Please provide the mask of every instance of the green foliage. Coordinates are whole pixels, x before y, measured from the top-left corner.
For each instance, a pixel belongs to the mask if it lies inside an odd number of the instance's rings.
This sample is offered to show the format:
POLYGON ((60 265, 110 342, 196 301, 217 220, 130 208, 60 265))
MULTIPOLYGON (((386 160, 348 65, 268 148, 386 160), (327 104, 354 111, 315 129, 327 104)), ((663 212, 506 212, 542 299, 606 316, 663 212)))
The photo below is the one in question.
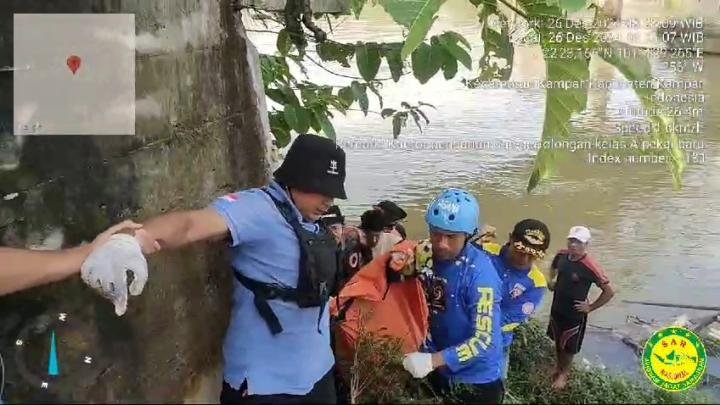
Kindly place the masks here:
POLYGON ((356 55, 357 67, 362 77, 367 81, 373 80, 377 74, 381 63, 380 50, 377 43, 366 43, 358 42, 355 53, 356 55))
MULTIPOLYGON (((667 124, 673 124, 674 119, 670 116, 657 114, 662 109, 658 102, 653 101, 652 97, 657 90, 650 88, 642 88, 634 86, 635 91, 646 111, 652 112, 649 118, 654 125, 651 134, 653 139, 670 145, 670 149, 661 153, 669 157, 669 163, 675 186, 679 187, 682 183, 682 174, 685 168, 685 154, 679 145, 679 139, 677 134, 667 130, 667 124)), ((632 46, 619 42, 614 42, 605 46, 612 49, 612 53, 605 52, 601 53, 603 59, 618 69, 628 80, 647 81, 652 80, 652 70, 648 59, 644 56, 639 56, 635 53, 626 52, 632 46)))
POLYGON ((355 45, 344 44, 329 40, 318 44, 317 43, 316 50, 318 55, 322 61, 329 62, 338 62, 344 67, 351 67, 349 60, 355 55, 356 49, 355 45))
POLYGON ((406 102, 401 102, 401 110, 398 110, 390 108, 386 108, 381 111, 381 117, 384 119, 392 117, 393 131, 393 135, 395 139, 399 136, 402 128, 406 127, 408 118, 411 117, 422 134, 423 131, 421 121, 421 119, 425 121, 425 125, 429 125, 430 121, 426 114, 421 110, 420 106, 427 106, 436 109, 436 107, 428 103, 418 102, 418 106, 413 106, 406 102))
POLYGON ((278 50, 281 55, 286 56, 290 50, 293 44, 290 35, 286 29, 283 29, 279 32, 276 44, 278 50))
POLYGON ((366 0, 351 0, 351 8, 356 19, 358 19, 363 9, 366 2, 366 0))
POLYGON ((468 52, 471 48, 469 43, 463 36, 451 31, 444 33, 438 37, 439 42, 452 57, 452 58, 461 63, 468 69, 472 69, 472 60, 470 55, 468 52), (467 47, 468 51, 462 48, 458 43, 459 42, 467 47))
MULTIPOLYGON (((291 131, 300 131, 312 128, 334 138, 335 132, 330 119, 332 109, 344 114, 354 102, 367 117, 369 111, 368 89, 377 96, 382 110, 381 81, 388 78, 377 78, 384 58, 389 68, 391 79, 397 83, 407 71, 405 61, 409 55, 412 75, 423 85, 441 71, 446 81, 457 77, 459 63, 472 70, 471 47, 469 41, 456 32, 450 31, 425 39, 444 0, 373 0, 373 4, 379 3, 390 16, 408 32, 405 42, 344 44, 329 40, 318 40, 316 52, 322 62, 337 63, 346 68, 356 67, 360 76, 344 87, 333 89, 304 82, 299 84, 290 72, 287 60, 294 61, 304 73, 304 37, 297 18, 286 20, 287 27, 279 32, 276 44, 279 56, 262 55, 261 62, 263 80, 268 98, 281 105, 283 110, 269 112, 271 129, 281 147, 285 145, 291 131), (297 97, 297 91, 301 91, 301 99, 297 97)), ((580 10, 587 6, 588 0, 516 0, 511 3, 529 23, 541 46, 547 69, 546 79, 551 82, 582 82, 589 79, 589 61, 598 45, 594 32, 566 22, 566 13, 580 10), (570 33, 586 39, 582 41, 562 41, 561 36, 570 33), (577 27, 560 29, 551 27, 577 27)), ((498 10, 498 0, 468 0, 477 6, 483 50, 477 78, 465 82, 470 88, 481 81, 510 79, 514 55, 507 16, 498 10)), ((542 141, 567 138, 571 132, 570 121, 573 115, 586 110, 587 88, 548 88, 542 141)), ((665 153, 669 157, 672 174, 676 185, 681 185, 681 177, 685 167, 685 156, 680 148, 677 134, 668 131, 666 127, 674 121, 669 116, 649 116, 653 124, 652 139, 672 146, 665 153)), ((628 52, 614 52, 611 57, 605 52, 601 56, 630 80, 651 80, 652 76, 649 62, 645 56, 627 57, 628 52)), ((557 158, 554 151, 542 148, 538 152, 527 187, 529 192, 553 174, 557 158)), ((383 109, 383 118, 393 118, 393 136, 397 138, 411 116, 422 132, 421 121, 430 122, 420 110, 403 106, 400 111, 383 109)), ((646 110, 657 111, 652 101, 653 89, 634 88, 646 110)), ((357 18, 368 0, 351 0, 351 8, 357 18)), ((622 50, 626 44, 612 43, 611 48, 622 50)))
POLYGON ((413 53, 411 58, 414 77, 422 84, 424 84, 438 72, 443 62, 445 55, 442 46, 438 44, 430 45, 422 42, 413 53))
POLYGON ((424 40, 432 25, 437 18, 436 14, 445 0, 380 0, 380 3, 385 10, 396 22, 409 30, 408 34, 401 52, 401 59, 405 60, 424 40))
MULTIPOLYGON (((569 32, 579 35, 584 33, 583 28, 570 28, 566 29, 554 28, 572 26, 564 19, 553 16, 562 14, 558 8, 551 8, 543 5, 537 13, 542 12, 545 17, 541 17, 539 26, 541 45, 546 63, 546 79, 551 82, 568 81, 584 83, 589 79, 590 50, 596 45, 591 42, 584 43, 557 41, 558 35, 563 35, 569 32)), ((553 87, 547 89, 546 108, 542 136, 543 142, 555 139, 564 139, 569 138, 571 131, 570 119, 574 114, 586 110, 588 86, 583 86, 579 88, 561 88, 553 87)), ((527 185, 527 190, 531 191, 543 180, 552 175, 557 159, 557 150, 541 147, 537 154, 533 170, 527 185)), ((521 0, 520 4, 527 4, 528 10, 535 10, 535 4, 530 0, 521 0)))

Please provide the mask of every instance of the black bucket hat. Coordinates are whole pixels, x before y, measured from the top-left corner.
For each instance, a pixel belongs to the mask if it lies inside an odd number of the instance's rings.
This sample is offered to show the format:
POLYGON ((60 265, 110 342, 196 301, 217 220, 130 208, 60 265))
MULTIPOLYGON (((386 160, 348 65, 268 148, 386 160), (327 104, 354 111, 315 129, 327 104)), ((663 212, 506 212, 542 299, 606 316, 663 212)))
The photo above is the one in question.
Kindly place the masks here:
POLYGON ((301 134, 295 140, 290 147, 283 162, 274 173, 275 179, 288 187, 299 189, 303 191, 316 193, 335 198, 346 199, 347 197, 344 187, 344 183, 346 175, 346 159, 344 150, 328 138, 309 134, 301 134))

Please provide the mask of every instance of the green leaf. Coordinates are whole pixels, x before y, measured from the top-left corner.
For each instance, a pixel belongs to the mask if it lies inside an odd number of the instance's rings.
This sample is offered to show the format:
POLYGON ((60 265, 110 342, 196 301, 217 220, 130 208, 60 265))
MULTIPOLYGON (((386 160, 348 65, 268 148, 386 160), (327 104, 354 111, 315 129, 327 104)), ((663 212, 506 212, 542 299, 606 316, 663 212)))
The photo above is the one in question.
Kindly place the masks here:
POLYGON ((446 80, 450 80, 456 76, 458 69, 458 65, 457 60, 449 52, 445 52, 445 55, 443 61, 442 68, 444 77, 446 80))
POLYGON ((290 132, 290 128, 285 120, 282 112, 275 111, 268 114, 271 131, 275 137, 276 143, 279 148, 282 148, 288 145, 291 139, 290 132))
POLYGON ((344 44, 328 40, 316 45, 316 50, 319 57, 322 61, 332 61, 340 63, 343 67, 351 67, 349 60, 355 53, 355 45, 344 44))
POLYGON ((356 100, 358 100, 359 105, 365 116, 367 116, 369 107, 369 100, 367 94, 367 89, 365 85, 363 85, 356 81, 353 81, 351 84, 352 91, 354 96, 356 100))
POLYGON ((346 106, 346 108, 350 106, 355 101, 355 97, 353 89, 350 87, 345 87, 341 89, 340 89, 338 93, 338 97, 342 103, 346 106))
POLYGON ((354 15, 356 19, 358 19, 367 0, 352 0, 351 7, 354 15))
POLYGON ((420 123, 419 116, 415 110, 410 110, 410 114, 412 115, 414 121, 420 132, 421 133, 423 133, 422 127, 420 123))
POLYGON ((358 42, 355 53, 358 70, 363 78, 367 81, 373 80, 377 74, 381 63, 380 53, 377 44, 373 43, 364 43, 358 42))
POLYGON ((479 62, 480 73, 479 80, 507 80, 511 77, 514 54, 514 47, 510 39, 506 16, 497 13, 501 23, 501 32, 498 32, 489 26, 488 21, 489 15, 485 15, 482 25, 481 35, 484 45, 484 53, 479 62))
POLYGON ((420 101, 418 103, 419 106, 427 106, 437 110, 437 109, 434 105, 420 101))
POLYGON ((454 42, 447 37, 441 36, 440 39, 440 43, 450 55, 465 66, 468 69, 472 69, 472 59, 466 50, 462 48, 454 42))
POLYGON ((407 112, 399 112, 393 116, 393 122, 392 120, 393 129, 393 133, 394 139, 397 139, 401 132, 401 128, 405 127, 407 118, 407 112))
POLYGON ((386 108, 381 111, 381 117, 384 119, 392 115, 396 112, 396 110, 391 108, 386 108))
POLYGON ((322 131, 329 139, 336 140, 336 133, 334 127, 331 122, 327 116, 323 114, 319 114, 317 117, 320 123, 322 131))
POLYGON ((383 108, 383 100, 382 96, 377 87, 378 86, 382 87, 382 84, 379 82, 369 82, 368 81, 367 86, 377 97, 379 101, 380 108, 383 108))
MULTIPOLYGON (((547 88, 546 93, 546 106, 541 145, 550 144, 552 140, 565 140, 571 135, 571 127, 570 120, 574 114, 581 112, 586 109, 588 88, 586 85, 579 88, 547 88)), ((565 58, 551 58, 552 53, 546 52, 556 48, 557 44, 543 41, 541 45, 544 51, 548 81, 552 82, 565 81, 581 83, 586 83, 589 79, 589 58, 585 57, 583 52, 568 53, 565 58)), ((556 150, 541 147, 536 157, 534 167, 527 186, 527 192, 531 191, 542 181, 551 176, 555 168, 557 159, 556 150)), ((541 30, 551 34, 552 30, 541 28, 541 30)))
POLYGON ((405 60, 424 40, 436 18, 436 15, 445 0, 380 0, 380 4, 391 17, 399 24, 408 29, 408 34, 401 52, 401 59, 405 60))
POLYGON ((413 53, 411 58, 413 73, 420 83, 424 84, 438 72, 444 60, 444 50, 441 45, 437 44, 432 46, 425 43, 422 43, 413 53))
POLYGON ((582 10, 587 7, 587 0, 559 0, 559 7, 569 12, 574 12, 582 10))
POLYGON ((315 110, 311 110, 309 113, 310 123, 310 127, 316 132, 320 132, 321 130, 321 125, 319 120, 319 116, 323 114, 322 113, 315 110))
POLYGON ((400 78, 403 74, 403 70, 404 66, 403 61, 401 54, 402 44, 391 44, 393 45, 386 44, 384 51, 384 55, 387 61, 391 74, 391 76, 394 82, 398 82, 400 78))
POLYGON ((286 56, 290 50, 292 46, 292 41, 287 29, 283 29, 279 32, 276 43, 277 48, 281 55, 286 56))
MULTIPOLYGON (((659 112, 663 110, 661 103, 654 101, 652 96, 655 94, 656 90, 652 88, 642 88, 638 86, 632 86, 645 110, 652 113, 648 117, 654 124, 651 133, 652 139, 671 146, 665 153, 669 158, 669 163, 675 187, 680 187, 682 183, 682 175, 686 166, 686 156, 679 144, 678 134, 673 131, 674 125, 670 125, 670 132, 666 124, 674 124, 674 118, 666 115, 660 115, 659 112)), ((645 82, 653 78, 651 65, 647 55, 637 51, 633 46, 615 41, 602 46, 606 49, 598 53, 604 60, 613 66, 629 81, 645 82)))
POLYGON ((306 133, 310 126, 310 115, 306 109, 302 107, 293 104, 289 104, 284 106, 284 117, 290 128, 299 133, 306 133))
POLYGON ((424 119, 426 121, 426 125, 427 125, 431 122, 430 121, 423 111, 419 108, 416 108, 415 111, 421 115, 424 119))
POLYGON ((282 105, 290 103, 284 92, 278 89, 266 89, 265 92, 267 97, 268 97, 275 102, 282 105))
POLYGON ((452 41, 453 43, 457 43, 459 42, 465 45, 468 50, 471 50, 472 48, 470 43, 465 37, 458 33, 453 31, 445 31, 441 36, 441 37, 445 37, 452 41))

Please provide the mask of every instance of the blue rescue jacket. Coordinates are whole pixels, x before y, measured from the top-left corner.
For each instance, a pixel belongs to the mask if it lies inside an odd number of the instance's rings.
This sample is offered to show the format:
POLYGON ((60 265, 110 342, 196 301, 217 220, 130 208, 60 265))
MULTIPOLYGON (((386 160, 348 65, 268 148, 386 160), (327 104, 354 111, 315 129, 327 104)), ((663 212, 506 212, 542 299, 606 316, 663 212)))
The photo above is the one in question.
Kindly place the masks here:
POLYGON ((430 299, 431 313, 429 348, 433 351, 441 351, 446 365, 439 370, 452 384, 479 384, 493 382, 501 378, 501 366, 503 361, 500 306, 501 296, 501 282, 489 256, 483 251, 471 244, 467 244, 455 261, 434 261, 430 299))
POLYGON ((547 287, 546 279, 542 272, 533 264, 530 269, 518 269, 509 265, 505 257, 507 247, 493 243, 483 243, 482 248, 490 257, 501 281, 503 289, 501 306, 502 318, 503 344, 507 351, 512 343, 515 328, 526 321, 540 306, 547 287))

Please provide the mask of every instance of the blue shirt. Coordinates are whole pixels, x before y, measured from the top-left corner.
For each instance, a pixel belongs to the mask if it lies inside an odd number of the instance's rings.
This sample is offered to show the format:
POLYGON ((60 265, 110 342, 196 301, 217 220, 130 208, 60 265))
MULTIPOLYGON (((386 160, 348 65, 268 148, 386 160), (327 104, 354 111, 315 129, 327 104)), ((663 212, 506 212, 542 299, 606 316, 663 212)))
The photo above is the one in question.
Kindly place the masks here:
MULTIPOLYGON (((330 370, 334 363, 330 340, 328 304, 325 308, 318 333, 319 307, 300 308, 294 303, 277 300, 267 301, 283 327, 282 333, 272 335, 268 326, 258 313, 253 301, 253 293, 233 278, 234 288, 232 313, 224 344, 224 377, 226 382, 237 390, 247 378, 249 394, 265 395, 278 394, 304 395, 310 392, 315 384, 330 370)), ((292 228, 283 217, 267 194, 260 189, 250 189, 218 198, 211 206, 224 218, 233 239, 230 245, 234 270, 250 278, 267 283, 276 283, 295 288, 299 277, 299 243, 292 228)), ((273 181, 269 188, 275 198, 289 202, 288 193, 273 181)), ((305 221, 293 204, 293 209, 304 228, 316 232, 320 231, 319 225, 305 221)))
POLYGON ((506 349, 512 344, 515 328, 526 321, 540 306, 547 287, 546 279, 541 271, 533 264, 530 269, 521 269, 513 267, 507 261, 507 248, 493 243, 486 243, 481 246, 489 255, 502 282, 502 301, 501 305, 502 317, 503 344, 506 349))
POLYGON ((430 323, 431 347, 437 351, 441 351, 447 367, 442 368, 440 372, 452 383, 479 384, 493 382, 500 378, 503 358, 502 349, 500 301, 501 297, 501 283, 489 257, 482 251, 469 243, 461 252, 457 259, 452 261, 435 261, 433 267, 433 277, 439 278, 444 286, 442 310, 432 310, 430 323))

